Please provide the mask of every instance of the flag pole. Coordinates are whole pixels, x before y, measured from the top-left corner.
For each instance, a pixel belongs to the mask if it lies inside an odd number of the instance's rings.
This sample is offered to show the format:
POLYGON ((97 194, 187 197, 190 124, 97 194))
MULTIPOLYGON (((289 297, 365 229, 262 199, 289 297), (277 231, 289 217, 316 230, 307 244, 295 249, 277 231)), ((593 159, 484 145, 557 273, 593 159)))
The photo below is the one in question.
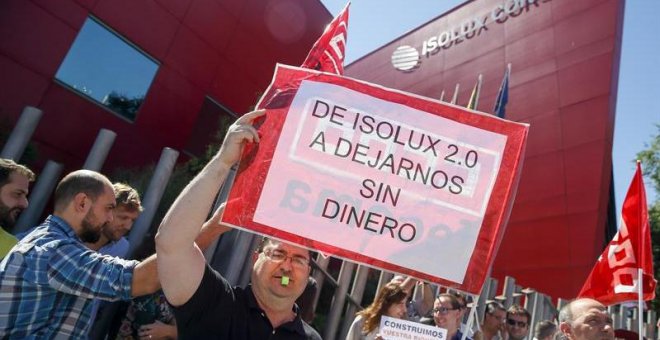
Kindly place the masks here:
MULTIPOLYGON (((638 209, 640 215, 639 220, 642 225, 638 233, 638 242, 641 255, 641 258, 638 264, 638 339, 641 340, 643 339, 642 333, 643 329, 643 292, 644 280, 643 271, 645 252, 645 244, 644 222, 645 216, 640 216, 644 214, 644 209, 638 209)), ((638 185, 642 187, 638 191, 640 196, 644 193, 643 184, 643 180, 640 180, 638 185)), ((636 165, 637 171, 641 172, 641 164, 640 160, 637 160, 636 165)), ((640 197, 641 204, 646 204, 646 197, 640 197)))
POLYGON ((638 268, 638 287, 639 285, 638 292, 638 336, 639 340, 643 339, 642 333, 643 329, 643 274, 643 270, 642 268, 638 268))
MULTIPOLYGON (((465 340, 467 337, 468 333, 472 328, 472 324, 475 319, 479 295, 469 294, 470 297, 472 297, 472 307, 470 308, 470 312, 468 318, 467 325, 466 323, 465 331, 462 335, 462 336, 461 340, 465 340)), ((482 288, 483 290, 483 285, 482 288)))
POLYGON ((505 117, 505 108, 508 101, 508 95, 509 81, 511 70, 511 63, 508 63, 506 68, 502 82, 496 98, 495 105, 493 109, 493 114, 497 115, 500 119, 505 117))
POLYGON ((455 89, 451 102, 451 104, 456 104, 459 88, 460 85, 458 83, 455 85, 455 89))
POLYGON ((483 75, 481 74, 478 75, 476 94, 475 96, 474 109, 475 110, 477 110, 478 103, 479 101, 480 91, 481 91, 483 75))

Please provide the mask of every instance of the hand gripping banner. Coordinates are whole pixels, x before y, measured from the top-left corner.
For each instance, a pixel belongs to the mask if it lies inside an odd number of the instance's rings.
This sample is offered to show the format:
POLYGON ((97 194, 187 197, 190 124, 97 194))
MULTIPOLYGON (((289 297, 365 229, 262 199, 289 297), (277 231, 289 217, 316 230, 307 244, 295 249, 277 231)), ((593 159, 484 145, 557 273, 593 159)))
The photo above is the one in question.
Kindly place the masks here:
POLYGON ((511 210, 519 177, 528 130, 528 125, 508 121, 427 98, 332 74, 278 64, 272 83, 258 106, 268 109, 264 121, 259 123, 260 144, 246 145, 235 182, 229 196, 223 220, 239 228, 270 236, 352 261, 438 283, 471 293, 478 294, 496 254, 511 210))

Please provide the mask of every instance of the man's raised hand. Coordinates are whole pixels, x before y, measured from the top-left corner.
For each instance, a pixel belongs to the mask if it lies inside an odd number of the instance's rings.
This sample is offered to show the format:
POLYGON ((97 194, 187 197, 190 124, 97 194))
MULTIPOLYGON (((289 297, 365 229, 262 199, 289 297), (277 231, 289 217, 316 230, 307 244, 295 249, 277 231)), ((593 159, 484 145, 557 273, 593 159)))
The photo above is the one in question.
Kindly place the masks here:
POLYGON ((244 142, 257 143, 259 142, 259 135, 253 125, 255 119, 264 115, 266 110, 257 110, 245 114, 236 120, 229 128, 222 145, 218 153, 218 157, 222 163, 228 167, 232 166, 240 159, 242 147, 244 142))

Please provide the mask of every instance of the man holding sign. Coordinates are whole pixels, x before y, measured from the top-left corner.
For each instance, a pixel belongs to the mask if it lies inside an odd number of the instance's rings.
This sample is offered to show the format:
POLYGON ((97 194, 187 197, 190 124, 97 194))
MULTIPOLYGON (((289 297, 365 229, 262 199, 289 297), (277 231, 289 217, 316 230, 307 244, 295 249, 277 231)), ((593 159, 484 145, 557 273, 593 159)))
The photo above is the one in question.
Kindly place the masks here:
POLYGON ((259 129, 270 132, 263 136, 258 148, 247 148, 243 156, 252 161, 239 169, 228 199, 223 221, 231 225, 278 238, 351 261, 437 283, 462 291, 478 294, 497 250, 512 206, 528 129, 524 124, 508 122, 489 115, 471 112, 436 101, 348 78, 278 64, 271 87, 261 102, 268 110, 268 116, 259 129))
POLYGON ((179 335, 183 338, 258 339, 320 339, 318 333, 300 319, 295 302, 305 288, 310 271, 308 250, 273 240, 266 239, 252 257, 254 263, 251 278, 251 285, 245 288, 233 287, 217 272, 207 265, 202 253, 194 241, 199 232, 216 195, 234 163, 238 161, 242 149, 245 143, 259 142, 259 135, 252 125, 254 119, 264 115, 264 111, 254 111, 244 115, 231 126, 219 151, 181 193, 166 215, 156 236, 159 274, 163 290, 170 303, 174 306, 179 335))

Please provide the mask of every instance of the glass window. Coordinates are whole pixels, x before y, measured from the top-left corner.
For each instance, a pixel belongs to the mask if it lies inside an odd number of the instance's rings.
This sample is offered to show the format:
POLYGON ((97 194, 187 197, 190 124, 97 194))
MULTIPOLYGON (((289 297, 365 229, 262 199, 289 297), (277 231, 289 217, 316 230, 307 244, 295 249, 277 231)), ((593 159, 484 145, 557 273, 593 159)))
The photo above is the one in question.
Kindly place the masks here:
POLYGON ((63 62, 56 74, 56 79, 73 90, 90 99, 131 120, 134 120, 158 69, 158 65, 156 61, 139 50, 133 45, 100 23, 94 18, 89 17, 85 22, 63 62))
POLYGON ((194 125, 184 151, 190 155, 201 156, 206 152, 208 146, 211 145, 215 151, 224 139, 228 127, 236 120, 236 115, 230 110, 209 97, 205 97, 204 101, 198 115, 195 125, 194 125))

